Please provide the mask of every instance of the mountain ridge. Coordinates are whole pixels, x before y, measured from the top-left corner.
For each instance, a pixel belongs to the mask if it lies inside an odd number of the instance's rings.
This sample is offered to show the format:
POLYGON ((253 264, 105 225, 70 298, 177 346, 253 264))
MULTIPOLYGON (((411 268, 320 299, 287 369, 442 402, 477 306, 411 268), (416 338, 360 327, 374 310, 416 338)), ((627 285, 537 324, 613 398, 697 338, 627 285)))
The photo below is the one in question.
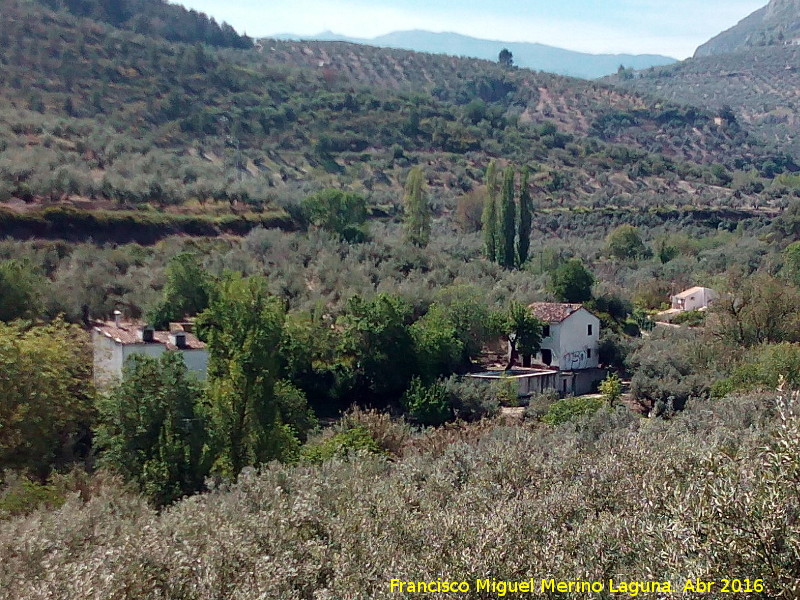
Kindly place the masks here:
POLYGON ((303 36, 292 34, 279 34, 265 39, 319 41, 337 41, 390 48, 491 60, 496 60, 500 51, 505 48, 512 52, 515 64, 521 67, 585 79, 594 79, 616 72, 620 64, 627 68, 639 69, 676 63, 676 59, 662 55, 646 54, 637 55, 631 54, 585 53, 532 42, 516 42, 478 38, 453 32, 432 32, 418 29, 392 32, 372 38, 357 38, 326 31, 310 36, 303 36))
POLYGON ((800 42, 800 0, 771 0, 768 4, 750 14, 733 27, 717 35, 697 48, 694 57, 699 58, 723 54, 745 51, 751 48, 769 46, 779 46, 800 42))

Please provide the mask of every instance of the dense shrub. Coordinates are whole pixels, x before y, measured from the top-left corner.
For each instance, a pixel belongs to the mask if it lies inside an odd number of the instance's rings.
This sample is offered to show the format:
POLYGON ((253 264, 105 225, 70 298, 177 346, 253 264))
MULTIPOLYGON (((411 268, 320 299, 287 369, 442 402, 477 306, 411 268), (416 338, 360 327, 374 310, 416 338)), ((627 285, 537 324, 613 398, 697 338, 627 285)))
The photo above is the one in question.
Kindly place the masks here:
POLYGON ((434 426, 443 424, 451 418, 453 413, 448 403, 446 388, 441 382, 435 382, 426 386, 420 379, 415 377, 411 380, 410 385, 403 398, 403 404, 410 420, 421 425, 434 426))
POLYGON ((456 419, 472 422, 482 419, 494 417, 499 413, 500 403, 494 387, 488 385, 484 382, 473 379, 457 376, 452 376, 443 382, 449 405, 456 419))
POLYGON ((716 397, 723 397, 734 392, 738 392, 756 389, 775 389, 781 387, 790 390, 800 389, 800 345, 784 343, 775 345, 766 345, 758 349, 754 355, 748 355, 745 361, 734 369, 729 377, 716 382, 711 389, 712 395, 716 397))
POLYGON ((725 356, 725 349, 718 347, 714 340, 700 333, 688 330, 677 330, 670 328, 655 329, 652 336, 641 343, 638 349, 629 355, 626 362, 628 368, 633 374, 631 381, 631 392, 636 399, 652 405, 657 403, 661 406, 671 405, 674 409, 681 410, 688 399, 706 396, 712 384, 719 379, 722 365, 730 362, 730 357, 725 356))
POLYGON ((542 422, 552 425, 560 425, 586 415, 591 415, 602 407, 604 403, 603 399, 593 398, 566 398, 552 403, 548 409, 547 413, 542 416, 542 422))
POLYGON ((302 452, 302 458, 309 463, 321 463, 336 458, 343 459, 360 452, 373 453, 381 453, 381 449, 366 427, 358 425, 322 438, 303 447, 302 452))
POLYGON ((667 421, 639 419, 622 411, 602 411, 559 427, 462 426, 432 431, 444 441, 394 463, 379 455, 349 454, 348 460, 308 467, 267 466, 262 472, 244 475, 236 486, 182 502, 157 515, 128 494, 108 491, 84 503, 71 496, 60 510, 0 522, 0 585, 10 600, 54 592, 102 597, 178 597, 190 589, 198 600, 233 594, 253 597, 265 589, 284 598, 351 597, 353 588, 372 598, 392 598, 388 581, 431 581, 442 575, 471 582, 489 575, 505 581, 549 576, 559 580, 607 581, 610 572, 628 581, 671 581, 673 592, 698 572, 712 580, 742 574, 764 579, 763 598, 789 598, 800 575, 796 559, 798 527, 797 522, 798 416, 791 402, 778 417, 774 397, 750 396, 710 402, 667 421))

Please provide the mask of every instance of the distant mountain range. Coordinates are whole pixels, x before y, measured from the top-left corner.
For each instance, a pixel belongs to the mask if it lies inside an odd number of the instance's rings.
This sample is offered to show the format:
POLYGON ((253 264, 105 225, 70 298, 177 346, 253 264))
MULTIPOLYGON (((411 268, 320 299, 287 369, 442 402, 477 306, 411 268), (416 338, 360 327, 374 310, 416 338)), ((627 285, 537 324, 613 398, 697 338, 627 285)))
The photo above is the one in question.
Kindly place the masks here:
POLYGON ((328 31, 312 36, 300 36, 289 34, 273 36, 277 39, 288 40, 305 39, 319 41, 341 41, 383 47, 492 60, 497 60, 500 51, 505 48, 512 52, 514 64, 521 67, 569 76, 592 79, 615 73, 621 65, 635 69, 643 69, 653 66, 668 65, 677 62, 675 58, 659 55, 600 54, 583 53, 536 43, 496 41, 476 38, 454 33, 437 33, 419 30, 395 32, 373 38, 353 38, 339 35, 328 31))
POLYGON ((735 26, 721 33, 702 45, 696 50, 695 57, 704 57, 740 51, 756 47, 788 45, 800 41, 800 0, 771 0, 768 5, 754 12, 742 20, 735 26))

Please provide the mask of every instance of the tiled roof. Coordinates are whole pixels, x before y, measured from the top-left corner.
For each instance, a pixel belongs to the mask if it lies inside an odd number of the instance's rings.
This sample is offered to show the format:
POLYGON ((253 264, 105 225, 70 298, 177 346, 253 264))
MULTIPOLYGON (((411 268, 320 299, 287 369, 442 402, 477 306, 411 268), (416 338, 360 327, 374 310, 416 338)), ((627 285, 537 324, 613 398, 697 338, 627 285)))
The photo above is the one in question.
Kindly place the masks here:
POLYGON ((684 291, 680 293, 675 296, 677 298, 684 298, 688 297, 693 294, 697 293, 702 292, 705 288, 699 286, 695 286, 684 291))
POLYGON ((560 322, 564 320, 572 314, 584 307, 582 304, 558 303, 537 302, 528 306, 531 312, 539 319, 545 322, 560 322))
MULTIPOLYGON (((140 332, 143 326, 142 322, 122 322, 118 328, 113 321, 109 322, 98 322, 94 323, 94 329, 99 333, 123 345, 146 344, 140 337, 140 332)), ((165 331, 155 331, 153 344, 157 343, 165 346, 171 350, 178 350, 177 346, 171 343, 169 337, 171 332, 165 331)), ((185 349, 204 349, 207 345, 191 333, 184 332, 186 343, 185 349)))

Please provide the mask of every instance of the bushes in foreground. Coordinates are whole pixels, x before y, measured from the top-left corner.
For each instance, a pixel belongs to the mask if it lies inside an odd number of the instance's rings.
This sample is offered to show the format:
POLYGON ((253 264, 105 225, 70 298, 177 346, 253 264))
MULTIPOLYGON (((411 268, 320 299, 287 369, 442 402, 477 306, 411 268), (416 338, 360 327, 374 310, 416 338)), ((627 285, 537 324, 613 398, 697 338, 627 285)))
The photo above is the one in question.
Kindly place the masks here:
MULTIPOLYGON (((0 588, 9 600, 52 595, 91 598, 221 597, 240 598, 404 598, 390 591, 389 580, 430 581, 440 577, 473 583, 470 598, 497 598, 497 594, 475 593, 475 579, 521 580, 546 577, 561 580, 670 581, 677 598, 686 579, 762 578, 765 590, 747 598, 794 598, 800 580, 798 507, 800 503, 800 425, 795 402, 782 407, 780 419, 773 396, 749 396, 702 403, 668 421, 640 419, 623 410, 605 411, 559 427, 492 427, 474 431, 431 452, 412 453, 394 463, 379 454, 329 461, 317 467, 270 466, 260 473, 244 473, 236 486, 183 501, 157 515, 135 497, 107 489, 85 503, 70 497, 61 509, 0 523, 0 588)), ((573 592, 560 598, 586 597, 573 592)))

